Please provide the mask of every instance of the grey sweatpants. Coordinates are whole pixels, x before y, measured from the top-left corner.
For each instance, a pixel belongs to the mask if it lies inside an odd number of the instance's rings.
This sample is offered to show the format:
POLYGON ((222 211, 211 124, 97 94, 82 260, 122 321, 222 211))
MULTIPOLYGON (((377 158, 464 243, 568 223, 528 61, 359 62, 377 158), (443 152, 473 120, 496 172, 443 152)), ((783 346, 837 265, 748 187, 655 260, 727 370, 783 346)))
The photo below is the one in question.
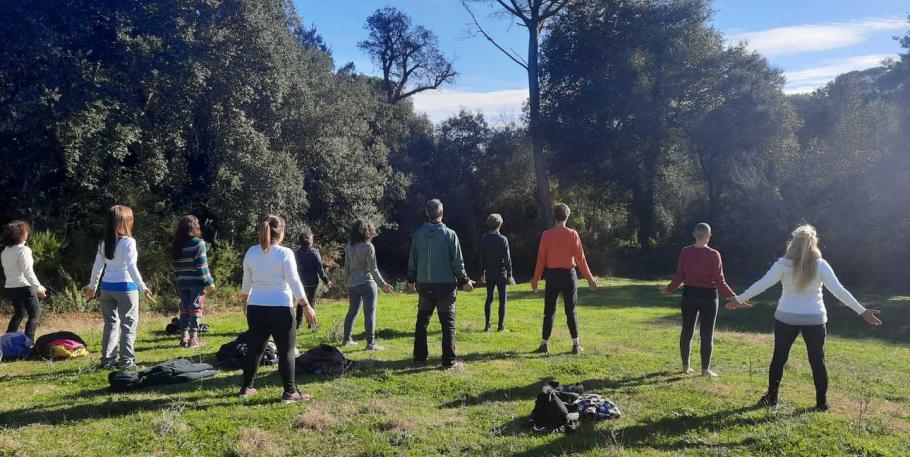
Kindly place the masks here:
POLYGON ((119 339, 119 364, 124 365, 135 360, 134 345, 139 322, 139 291, 110 291, 102 290, 100 296, 101 306, 104 323, 102 342, 102 354, 101 359, 102 363, 111 363, 117 358, 118 337, 119 339))

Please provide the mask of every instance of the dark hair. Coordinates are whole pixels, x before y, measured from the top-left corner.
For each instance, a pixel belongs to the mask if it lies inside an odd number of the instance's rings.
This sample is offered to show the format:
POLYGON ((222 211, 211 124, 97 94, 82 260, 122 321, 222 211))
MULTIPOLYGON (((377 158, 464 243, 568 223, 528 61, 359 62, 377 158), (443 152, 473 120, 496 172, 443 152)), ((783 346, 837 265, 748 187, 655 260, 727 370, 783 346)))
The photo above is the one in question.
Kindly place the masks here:
POLYGON ((104 254, 107 259, 113 259, 117 243, 119 237, 126 236, 132 236, 132 231, 134 220, 133 211, 129 207, 122 205, 114 205, 109 209, 106 222, 103 239, 104 247, 104 254))
POLYGON ((566 221, 571 213, 571 211, 567 204, 561 203, 558 204, 553 207, 554 219, 559 222, 566 221))
POLYGON ((279 243, 284 237, 286 221, 280 216, 273 215, 269 214, 261 218, 259 224, 259 231, 258 238, 259 244, 264 251, 268 251, 271 245, 279 243))
POLYGON ((374 224, 369 219, 359 219, 354 222, 349 233, 349 244, 354 245, 360 243, 366 242, 371 239, 376 237, 378 235, 378 231, 374 224))
POLYGON ((311 243, 310 238, 314 235, 312 231, 308 225, 303 225, 301 229, 298 241, 301 247, 310 247, 311 243))
POLYGON ((23 243, 31 229, 30 225, 26 222, 21 220, 13 220, 3 226, 2 233, 2 244, 8 247, 17 245, 23 243))
POLYGON ((433 199, 428 201, 425 205, 425 216, 430 220, 435 220, 443 214, 443 206, 442 202, 438 199, 433 199))
POLYGON ((175 260, 181 255, 184 245, 190 240, 201 236, 201 230, 198 218, 192 215, 184 215, 178 222, 175 233, 172 248, 172 255, 175 260))

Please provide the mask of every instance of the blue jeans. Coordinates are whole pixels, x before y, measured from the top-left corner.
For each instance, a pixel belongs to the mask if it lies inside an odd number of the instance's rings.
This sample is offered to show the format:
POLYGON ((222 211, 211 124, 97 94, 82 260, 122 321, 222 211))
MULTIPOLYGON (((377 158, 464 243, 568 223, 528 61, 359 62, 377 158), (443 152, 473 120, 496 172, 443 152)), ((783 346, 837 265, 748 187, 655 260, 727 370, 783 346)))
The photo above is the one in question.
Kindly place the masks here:
POLYGON ((369 282, 348 288, 350 300, 349 309, 344 322, 344 340, 348 341, 352 339, 353 325, 356 318, 359 313, 362 305, 364 311, 366 340, 368 346, 373 346, 375 338, 375 323, 376 307, 378 296, 378 288, 376 282, 369 282))
POLYGON ((187 288, 179 288, 178 291, 180 298, 180 310, 179 323, 181 331, 198 331, 199 326, 204 312, 205 298, 204 287, 189 287, 187 288))

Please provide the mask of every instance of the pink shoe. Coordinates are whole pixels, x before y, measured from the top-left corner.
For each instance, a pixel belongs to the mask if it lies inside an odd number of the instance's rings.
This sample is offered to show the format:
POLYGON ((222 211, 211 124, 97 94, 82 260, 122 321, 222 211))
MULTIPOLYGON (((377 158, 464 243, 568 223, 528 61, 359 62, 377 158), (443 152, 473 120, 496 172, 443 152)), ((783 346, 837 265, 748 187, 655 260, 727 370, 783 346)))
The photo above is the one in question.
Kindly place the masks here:
POLYGON ((240 390, 239 397, 242 398, 247 398, 251 397, 256 394, 257 390, 255 388, 251 387, 244 387, 240 390))

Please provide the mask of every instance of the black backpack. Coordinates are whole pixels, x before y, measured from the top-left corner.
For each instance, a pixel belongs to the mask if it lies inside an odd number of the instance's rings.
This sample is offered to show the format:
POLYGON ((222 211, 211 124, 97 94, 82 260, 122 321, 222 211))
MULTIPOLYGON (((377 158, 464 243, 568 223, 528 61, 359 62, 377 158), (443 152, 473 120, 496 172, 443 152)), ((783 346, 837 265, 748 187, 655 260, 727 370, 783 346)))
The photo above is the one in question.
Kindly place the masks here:
POLYGON ((558 383, 548 383, 542 387, 541 391, 538 395, 529 421, 531 426, 535 431, 548 433, 564 428, 567 433, 574 431, 578 424, 578 414, 570 415, 567 406, 579 397, 578 393, 559 390, 558 383))
POLYGON ((320 374, 342 374, 351 364, 338 349, 330 345, 323 344, 315 348, 311 349, 305 352, 295 359, 295 370, 297 373, 320 374))
MULTIPOLYGON (((248 334, 245 332, 238 336, 236 340, 227 343, 221 346, 216 355, 216 365, 223 367, 238 369, 242 367, 242 364, 248 352, 248 334)), ((260 360, 260 365, 273 365, 278 363, 277 349, 274 343, 269 341, 260 360)))

